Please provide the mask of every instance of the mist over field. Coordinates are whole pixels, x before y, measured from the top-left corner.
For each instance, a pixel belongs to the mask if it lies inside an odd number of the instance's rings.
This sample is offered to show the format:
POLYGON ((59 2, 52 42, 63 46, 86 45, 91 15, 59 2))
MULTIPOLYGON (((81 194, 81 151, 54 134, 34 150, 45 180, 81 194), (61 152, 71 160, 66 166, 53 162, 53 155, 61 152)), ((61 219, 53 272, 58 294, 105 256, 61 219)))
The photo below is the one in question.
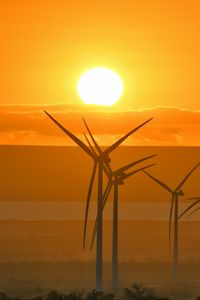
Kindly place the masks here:
MULTIPOLYGON (((0 210, 0 290, 17 295, 37 295, 54 288, 63 291, 70 289, 90 289, 94 287, 95 275, 95 247, 91 252, 89 249, 92 230, 96 213, 96 186, 93 193, 91 211, 89 217, 88 236, 86 250, 82 249, 84 207, 93 162, 77 147, 29 146, 0 146, 1 182, 0 210)), ((168 217, 170 205, 170 194, 158 186, 143 174, 138 174, 129 179, 120 189, 119 198, 119 252, 120 286, 125 287, 136 281, 140 281, 166 294, 173 286, 171 279, 171 259, 168 246, 168 217)), ((132 161, 153 154, 159 155, 151 161, 156 162, 156 166, 148 171, 157 176, 173 188, 175 188, 188 171, 200 160, 200 147, 121 147, 112 154, 113 168, 117 168, 132 161)), ((180 263, 180 282, 194 295, 198 295, 200 260, 199 250, 200 246, 200 214, 198 213, 192 217, 186 217, 180 223, 180 247, 179 251, 180 263)), ((112 193, 106 211, 105 209, 103 235, 105 288, 110 290, 112 225, 112 193)), ((180 211, 188 205, 187 197, 199 195, 199 187, 200 169, 197 169, 184 187, 185 195, 180 201, 180 211)), ((184 296, 188 294, 184 291, 184 296)))
MULTIPOLYGON (((91 252, 89 248, 93 221, 89 222, 87 245, 86 250, 82 250, 83 221, 0 221, 0 290, 5 291, 12 296, 27 296, 40 295, 50 290, 55 289, 63 292, 71 290, 91 290, 95 285, 95 247, 91 252)), ((172 259, 169 253, 168 244, 168 222, 150 221, 119 221, 119 288, 129 286, 134 282, 141 282, 163 295, 168 295, 175 290, 181 295, 179 299, 188 299, 188 294, 197 296, 199 292, 200 246, 200 222, 182 222, 180 226, 180 264, 179 285, 175 289, 172 279, 172 259)), ((111 249, 112 227, 111 221, 105 221, 103 237, 104 241, 104 283, 106 291, 111 291, 111 249)))

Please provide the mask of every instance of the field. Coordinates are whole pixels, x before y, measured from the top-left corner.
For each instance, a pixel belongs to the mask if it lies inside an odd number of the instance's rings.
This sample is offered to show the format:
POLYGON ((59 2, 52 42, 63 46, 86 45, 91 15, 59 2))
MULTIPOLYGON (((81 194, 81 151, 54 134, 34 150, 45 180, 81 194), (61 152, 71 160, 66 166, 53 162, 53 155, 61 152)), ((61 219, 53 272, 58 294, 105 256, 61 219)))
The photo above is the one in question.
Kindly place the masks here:
MULTIPOLYGON (((89 251, 89 240, 91 236, 93 220, 97 212, 93 208, 90 215, 87 245, 86 250, 82 249, 83 226, 84 204, 91 172, 92 162, 77 147, 43 147, 21 146, 0 146, 0 153, 1 170, 0 175, 1 183, 0 206, 0 291, 19 296, 28 296, 39 295, 53 289, 61 291, 79 289, 91 289, 95 287, 95 249, 89 251)), ((194 218, 185 219, 180 222, 179 235, 179 256, 180 264, 178 282, 173 283, 171 273, 171 258, 168 245, 168 219, 170 195, 153 182, 143 173, 129 179, 124 187, 120 187, 119 258, 120 280, 120 287, 125 287, 137 281, 154 288, 163 295, 176 294, 176 299, 195 299, 194 296, 200 295, 200 229, 199 214, 194 218)), ((157 152, 156 165, 151 172, 173 187, 177 185, 186 173, 200 160, 199 147, 120 147, 113 155, 113 169, 129 162, 157 152)), ((112 200, 108 210, 105 214, 104 227, 104 285, 107 291, 111 289, 111 274, 112 200)), ((199 168, 184 187, 185 197, 181 199, 180 210, 188 204, 187 196, 199 195, 199 168)), ((96 186, 92 198, 94 205, 96 198, 96 186)))
MULTIPOLYGON (((56 289, 62 291, 78 289, 80 290, 93 288, 95 283, 95 249, 91 252, 89 249, 82 251, 82 221, 2 221, 0 224, 0 242, 1 246, 0 253, 0 290, 16 295, 38 295, 52 289, 56 289)), ((131 221, 121 221, 119 225, 120 235, 120 287, 128 286, 136 281, 142 282, 154 288, 164 294, 173 293, 175 288, 171 276, 171 261, 168 250, 167 231, 167 222, 131 221)), ((181 224, 180 229, 180 260, 179 281, 181 285, 176 292, 180 294, 183 300, 183 295, 192 294, 196 295, 200 294, 199 284, 200 282, 200 255, 199 251, 200 245, 200 223, 196 222, 186 222, 181 224)), ((111 222, 106 220, 104 228, 104 280, 106 289, 110 291, 111 267, 110 263, 111 255, 111 222)), ((90 221, 89 232, 91 232, 91 227, 92 223, 90 221)))

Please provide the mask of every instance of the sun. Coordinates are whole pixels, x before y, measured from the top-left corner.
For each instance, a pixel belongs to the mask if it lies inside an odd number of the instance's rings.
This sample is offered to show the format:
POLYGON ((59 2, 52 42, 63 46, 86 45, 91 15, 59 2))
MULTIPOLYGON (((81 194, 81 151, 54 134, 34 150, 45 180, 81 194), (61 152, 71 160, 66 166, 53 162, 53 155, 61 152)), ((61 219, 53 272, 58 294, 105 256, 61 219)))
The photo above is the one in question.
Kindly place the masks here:
POLYGON ((122 94, 123 90, 123 83, 121 79, 118 74, 113 71, 109 69, 103 68, 97 67, 99 68, 94 68, 84 73, 79 80, 77 88, 78 89, 78 93, 81 99, 87 104, 92 104, 106 106, 111 106, 117 102, 120 98, 122 94))

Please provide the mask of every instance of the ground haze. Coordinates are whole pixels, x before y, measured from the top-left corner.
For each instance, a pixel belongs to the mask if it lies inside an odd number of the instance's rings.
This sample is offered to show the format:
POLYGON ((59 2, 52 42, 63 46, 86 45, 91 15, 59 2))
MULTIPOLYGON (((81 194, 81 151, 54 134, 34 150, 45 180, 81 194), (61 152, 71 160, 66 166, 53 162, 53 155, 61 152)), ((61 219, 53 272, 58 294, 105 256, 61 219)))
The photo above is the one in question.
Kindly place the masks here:
MULTIPOLYGON (((20 146, 0 146, 0 152, 1 172, 0 177, 1 181, 0 248, 0 290, 17 295, 38 295, 50 289, 57 289, 63 291, 70 289, 92 289, 95 285, 95 249, 89 251, 89 245, 95 213, 94 204, 89 220, 87 247, 84 252, 82 248, 84 205, 92 166, 92 162, 78 147, 42 147, 20 146), (62 214, 58 214, 60 208, 62 214)), ((195 221, 186 217, 180 224, 180 266, 179 283, 187 289, 175 289, 171 277, 171 259, 168 246, 168 225, 167 220, 170 202, 170 195, 144 175, 140 174, 129 179, 125 185, 120 188, 120 211, 119 235, 120 286, 125 287, 136 281, 140 281, 156 289, 164 294, 176 291, 180 295, 180 299, 184 299, 188 292, 192 295, 198 295, 200 260, 199 250, 200 246, 200 222, 197 214, 195 221), (167 211, 163 215, 163 207, 167 211)), ((170 186, 175 187, 186 173, 200 160, 200 149, 196 147, 121 147, 112 154, 114 168, 151 154, 157 153, 158 157, 152 160, 158 164, 150 171, 156 176, 167 182, 170 186)), ((110 212, 105 214, 104 227, 104 281, 106 289, 110 291, 111 283, 111 273, 112 201, 109 202, 110 212)), ((186 194, 180 205, 181 209, 188 204, 187 196, 198 195, 200 170, 197 170, 184 187, 186 194)), ((93 204, 96 199, 96 186, 93 196, 93 204)))

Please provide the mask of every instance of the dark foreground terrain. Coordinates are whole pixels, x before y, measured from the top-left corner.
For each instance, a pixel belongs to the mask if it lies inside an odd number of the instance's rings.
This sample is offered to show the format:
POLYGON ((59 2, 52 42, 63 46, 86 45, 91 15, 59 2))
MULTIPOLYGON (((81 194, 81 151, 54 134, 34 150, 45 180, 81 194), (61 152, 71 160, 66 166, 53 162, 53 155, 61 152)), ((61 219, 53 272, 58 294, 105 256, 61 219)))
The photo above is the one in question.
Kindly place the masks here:
MULTIPOLYGON (((0 264, 1 273, 0 280, 0 290, 6 293, 12 297, 25 297, 29 298, 39 296, 46 294, 51 290, 56 290, 62 293, 77 291, 84 291, 88 292, 95 287, 95 262, 74 262, 70 263, 62 262, 58 263, 46 262, 30 262, 28 263, 8 263, 0 264)), ((177 297, 174 299, 195 299, 200 293, 200 275, 199 277, 200 264, 180 264, 180 274, 179 278, 176 283, 171 279, 170 264, 160 262, 142 263, 129 263, 120 263, 120 288, 118 292, 120 295, 122 292, 124 287, 129 287, 135 282, 142 282, 150 288, 156 291, 157 295, 162 295, 166 297, 172 295, 177 297)), ((111 267, 109 263, 105 263, 104 268, 104 275, 105 289, 108 293, 112 292, 110 276, 111 267)))

